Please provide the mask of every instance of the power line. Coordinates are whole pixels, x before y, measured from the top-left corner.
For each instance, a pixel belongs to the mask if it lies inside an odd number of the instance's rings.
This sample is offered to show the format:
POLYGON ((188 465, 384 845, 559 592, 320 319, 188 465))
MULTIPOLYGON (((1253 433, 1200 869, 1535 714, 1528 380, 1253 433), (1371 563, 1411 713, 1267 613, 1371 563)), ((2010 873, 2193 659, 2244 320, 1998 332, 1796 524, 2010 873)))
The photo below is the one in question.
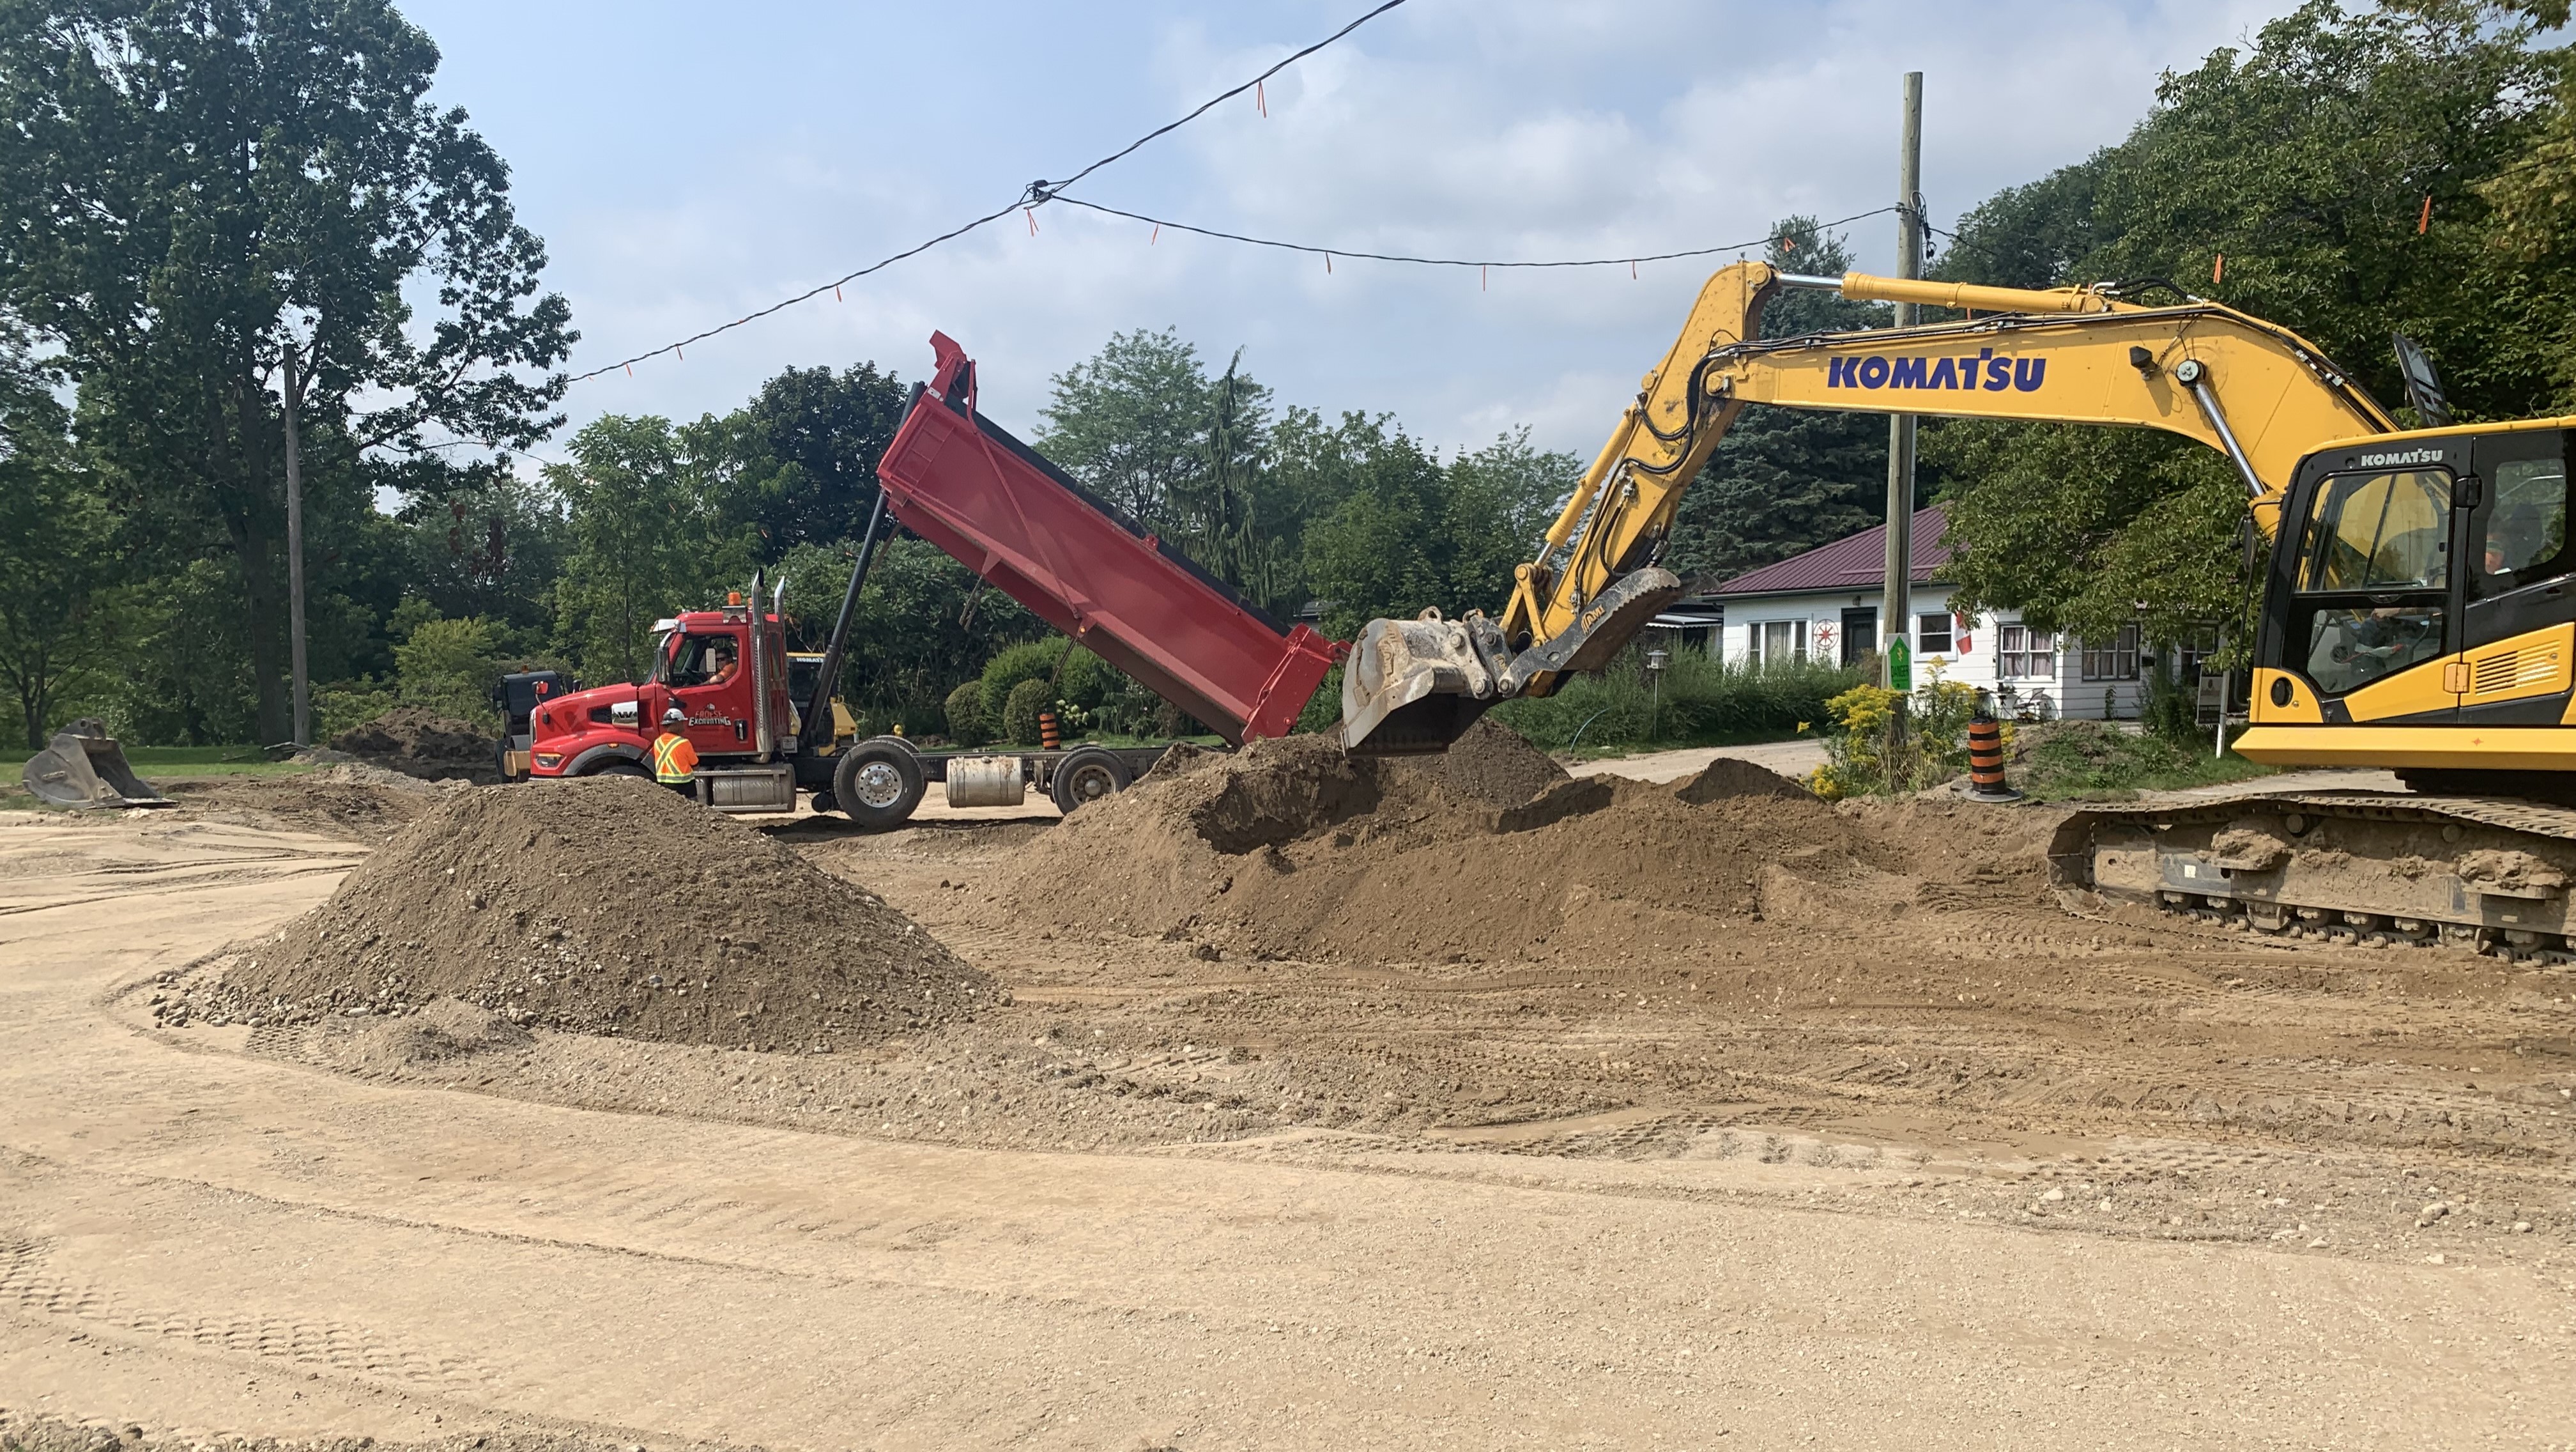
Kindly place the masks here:
POLYGON ((1078 170, 1062 182, 1037 181, 1029 184, 1015 201, 917 245, 781 301, 677 341, 571 377, 566 383, 578 383, 666 353, 676 354, 687 345, 756 321, 965 235, 1015 211, 1033 208, 1051 197, 1055 189, 1081 179, 1129 155, 1153 141, 1201 117, 1218 104, 1258 89, 1269 77, 1343 39, 1363 25, 1403 5, 1407 0, 1385 0, 1332 34, 1292 54, 1250 80, 1217 95, 1179 119, 1158 128, 1078 170))
MULTIPOLYGON (((1430 257, 1356 250, 1232 233, 1120 209, 1051 191, 1045 199, 1150 225, 1238 243, 1340 259, 1370 260, 1411 265, 1468 268, 1570 269, 1639 264, 1648 261, 1674 260, 1740 251, 1777 242, 1792 234, 1776 233, 1761 238, 1669 252, 1592 258, 1547 260, 1507 260, 1430 257)), ((1818 232, 1898 210, 1894 204, 1815 225, 1818 232)))

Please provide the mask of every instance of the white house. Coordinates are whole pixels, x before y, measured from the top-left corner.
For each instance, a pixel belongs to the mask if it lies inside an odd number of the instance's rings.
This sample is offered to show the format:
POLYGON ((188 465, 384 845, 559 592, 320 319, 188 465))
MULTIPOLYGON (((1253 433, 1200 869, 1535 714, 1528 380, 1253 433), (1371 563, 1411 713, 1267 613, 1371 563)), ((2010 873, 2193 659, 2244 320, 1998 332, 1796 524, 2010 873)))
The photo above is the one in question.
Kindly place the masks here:
MULTIPOLYGON (((2137 626, 2126 626, 2110 642, 2081 642, 2024 627, 2016 613, 1961 615, 1950 610, 1950 587, 1932 582, 1932 573, 1949 559, 1944 512, 1937 505, 1917 511, 1911 528, 1914 679, 1919 686, 1936 668, 1941 678, 1987 688, 2007 711, 2084 718, 2136 718, 2141 712, 2143 684, 2137 626)), ((1881 525, 1731 579, 1700 599, 1723 607, 1723 626, 1716 634, 1721 658, 1733 663, 1804 657, 1851 663, 1877 650, 1885 564, 1885 527, 1881 525)))

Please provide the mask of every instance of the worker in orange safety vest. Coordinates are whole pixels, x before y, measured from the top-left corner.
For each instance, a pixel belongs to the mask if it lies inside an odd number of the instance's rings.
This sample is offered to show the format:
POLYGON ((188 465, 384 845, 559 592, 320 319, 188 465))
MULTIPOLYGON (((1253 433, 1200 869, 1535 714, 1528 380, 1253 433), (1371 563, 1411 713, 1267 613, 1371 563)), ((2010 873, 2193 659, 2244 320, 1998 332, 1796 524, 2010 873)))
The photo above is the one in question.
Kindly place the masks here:
POLYGON ((654 775, 660 783, 685 791, 691 789, 698 756, 696 749, 681 731, 685 718, 682 711, 675 707, 666 711, 662 719, 662 732, 653 742, 654 775))

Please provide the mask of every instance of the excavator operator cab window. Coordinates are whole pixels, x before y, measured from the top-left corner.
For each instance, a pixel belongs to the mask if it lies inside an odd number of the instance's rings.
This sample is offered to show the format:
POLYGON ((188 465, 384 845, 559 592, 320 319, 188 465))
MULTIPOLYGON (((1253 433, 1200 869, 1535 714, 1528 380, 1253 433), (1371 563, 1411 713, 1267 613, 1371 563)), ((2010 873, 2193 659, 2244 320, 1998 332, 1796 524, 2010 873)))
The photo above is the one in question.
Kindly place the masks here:
POLYGON ((2317 489, 2306 526, 2297 582, 2303 601, 2304 668, 2320 692, 2338 696, 2443 654, 2449 582, 2452 476, 2444 469, 2334 474, 2317 489))
POLYGON ((2489 465, 2477 568, 2470 576, 2472 598, 2485 598, 2507 593, 2523 585, 2564 574, 2569 493, 2563 458, 2508 459, 2489 465))

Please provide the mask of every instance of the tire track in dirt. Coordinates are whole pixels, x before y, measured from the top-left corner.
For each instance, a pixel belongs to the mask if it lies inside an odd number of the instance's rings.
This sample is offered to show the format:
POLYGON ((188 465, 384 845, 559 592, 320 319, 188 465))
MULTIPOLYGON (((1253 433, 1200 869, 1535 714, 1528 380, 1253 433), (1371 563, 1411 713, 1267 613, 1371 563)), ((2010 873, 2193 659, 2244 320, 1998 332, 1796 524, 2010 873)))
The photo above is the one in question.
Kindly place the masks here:
POLYGON ((501 1373, 458 1349, 425 1349, 345 1321, 191 1311, 168 1304, 142 1305, 93 1281, 48 1270, 45 1242, 0 1239, 0 1303, 27 1313, 78 1320, 151 1337, 173 1339, 207 1349, 385 1379, 433 1391, 481 1392, 501 1383, 501 1373))

